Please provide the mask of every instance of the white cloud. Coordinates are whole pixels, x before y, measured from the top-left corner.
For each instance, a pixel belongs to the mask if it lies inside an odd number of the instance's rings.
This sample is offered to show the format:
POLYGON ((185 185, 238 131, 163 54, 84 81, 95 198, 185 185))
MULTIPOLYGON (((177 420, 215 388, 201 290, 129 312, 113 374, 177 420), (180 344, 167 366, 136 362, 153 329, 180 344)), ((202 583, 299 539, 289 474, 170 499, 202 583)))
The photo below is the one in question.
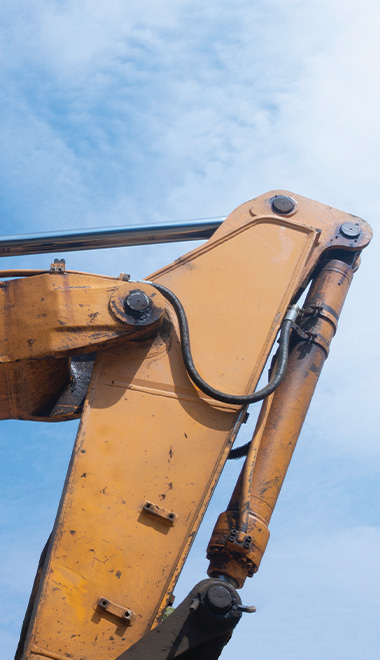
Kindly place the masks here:
MULTIPOLYGON (((236 205, 275 187, 286 188, 358 214, 377 225, 379 149, 378 23, 380 10, 374 2, 295 0, 196 2, 142 0, 134 5, 120 1, 20 2, 0 8, 3 104, 1 112, 0 182, 2 233, 151 222, 228 214, 236 205)), ((377 484, 378 428, 373 422, 378 390, 376 360, 378 309, 374 295, 378 269, 376 245, 363 254, 363 264, 354 281, 343 316, 273 522, 271 543, 259 575, 248 584, 243 600, 255 602, 261 612, 246 621, 223 656, 227 660, 252 648, 252 654, 269 658, 319 657, 375 659, 375 581, 379 539, 372 497, 377 484)), ((55 463, 50 453, 53 483, 42 479, 49 426, 35 445, 34 483, 44 484, 52 510, 32 506, 21 485, 27 476, 21 473, 4 520, 9 526, 24 508, 30 519, 25 541, 6 532, 11 561, 18 544, 17 564, 23 563, 22 579, 11 585, 12 563, 1 577, 14 605, 11 629, 23 608, 20 595, 25 581, 24 601, 35 569, 25 560, 30 543, 35 557, 45 538, 63 477, 67 446, 55 463)), ((190 247, 179 245, 67 255, 69 267, 113 274, 130 271, 135 277, 145 276, 190 247)), ((208 565, 203 558, 207 535, 234 479, 226 473, 218 498, 207 513, 206 531, 202 531, 179 593, 208 565)), ((49 255, 17 260, 24 266, 50 263, 49 255)), ((9 659, 12 644, 8 630, 2 637, 9 659)), ((9 454, 7 460, 10 478, 18 470, 9 454)), ((17 438, 19 465, 23 465, 23 443, 17 438)))

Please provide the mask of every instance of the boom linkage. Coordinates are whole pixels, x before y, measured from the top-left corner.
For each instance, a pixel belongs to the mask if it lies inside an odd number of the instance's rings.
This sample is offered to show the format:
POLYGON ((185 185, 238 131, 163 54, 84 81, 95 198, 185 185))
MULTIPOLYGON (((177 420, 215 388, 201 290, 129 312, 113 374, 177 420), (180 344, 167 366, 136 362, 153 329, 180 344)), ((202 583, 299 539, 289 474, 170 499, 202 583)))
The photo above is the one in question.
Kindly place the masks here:
POLYGON ((269 538, 269 523, 310 402, 337 327, 338 319, 362 249, 370 242, 371 230, 361 219, 285 191, 275 191, 241 205, 226 219, 151 233, 138 230, 65 236, 52 243, 47 236, 0 243, 2 255, 28 254, 59 249, 90 249, 131 242, 209 238, 205 243, 138 283, 124 277, 107 277, 67 271, 61 259, 54 262, 50 271, 3 273, 8 279, 0 283, 0 417, 52 422, 82 417, 54 527, 43 554, 22 631, 17 660, 140 660, 153 659, 213 660, 218 658, 243 613, 255 610, 242 605, 236 590, 257 572, 269 538), (208 546, 209 578, 198 583, 179 607, 166 617, 172 604, 174 587, 218 480, 246 414, 248 401, 264 399, 253 439, 245 449, 246 461, 226 511, 219 516, 208 546), (281 327, 284 336, 271 365, 268 386, 258 393, 257 386, 281 327), (303 310, 293 307, 310 284, 303 310))

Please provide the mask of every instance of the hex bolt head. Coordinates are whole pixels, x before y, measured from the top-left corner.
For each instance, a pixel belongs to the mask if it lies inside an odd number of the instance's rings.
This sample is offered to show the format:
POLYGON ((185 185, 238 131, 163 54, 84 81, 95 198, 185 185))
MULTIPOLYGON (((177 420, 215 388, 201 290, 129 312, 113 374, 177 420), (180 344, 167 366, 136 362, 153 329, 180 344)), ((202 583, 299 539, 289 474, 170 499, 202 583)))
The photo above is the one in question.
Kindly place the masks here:
POLYGON ((218 614, 226 614, 231 608, 233 604, 233 598, 231 592, 227 588, 222 585, 212 585, 208 590, 205 597, 206 602, 213 611, 218 614))
POLYGON ((359 237, 361 232, 359 225, 349 222, 345 222, 340 226, 339 231, 342 236, 349 239, 355 239, 359 237))
POLYGON ((275 213, 284 214, 288 214, 295 210, 296 202, 290 197, 282 195, 279 195, 272 198, 271 203, 272 209, 275 213))
POLYGON ((124 308, 126 313, 130 313, 135 316, 139 316, 148 310, 151 305, 151 300, 143 291, 139 290, 135 290, 128 295, 124 301, 124 308))

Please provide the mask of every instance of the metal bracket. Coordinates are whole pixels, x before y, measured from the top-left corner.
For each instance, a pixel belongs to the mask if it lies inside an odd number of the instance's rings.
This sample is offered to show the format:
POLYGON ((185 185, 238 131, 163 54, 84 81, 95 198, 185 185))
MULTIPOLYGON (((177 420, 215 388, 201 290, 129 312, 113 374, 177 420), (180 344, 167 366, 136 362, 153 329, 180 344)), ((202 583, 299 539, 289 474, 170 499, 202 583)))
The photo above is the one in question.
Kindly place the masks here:
POLYGON ((331 308, 325 304, 322 301, 315 304, 312 304, 302 310, 303 314, 303 318, 307 316, 310 316, 314 318, 321 318, 326 319, 333 325, 335 333, 336 331, 338 322, 338 318, 336 312, 331 308))
POLYGON ((242 611, 253 610, 242 606, 240 597, 234 588, 229 584, 218 579, 206 579, 197 584, 179 606, 157 626, 148 632, 138 641, 117 657, 117 660, 173 660, 182 658, 188 660, 217 660, 231 637, 233 630, 242 617, 242 611))
POLYGON ((293 329, 301 339, 305 340, 310 343, 314 343, 319 345, 325 352, 328 357, 329 351, 329 345, 325 338, 321 334, 314 332, 310 331, 306 331, 296 324, 294 324, 293 329))
POLYGON ((66 263, 65 259, 59 259, 55 258, 53 263, 51 263, 50 268, 50 272, 58 273, 60 272, 61 273, 65 272, 66 263))
MULTIPOLYGON (((334 335, 336 331, 338 320, 337 316, 333 309, 328 306, 321 301, 310 305, 300 310, 300 323, 305 325, 305 321, 313 319, 315 322, 319 319, 327 320, 334 327, 334 335)), ((294 323, 293 325, 293 329, 301 339, 320 345, 328 356, 329 352, 329 343, 323 335, 313 330, 315 329, 308 330, 303 328, 300 324, 294 323)))
POLYGON ((115 603, 104 597, 101 597, 97 603, 97 608, 119 619, 126 625, 131 625, 134 618, 136 614, 131 610, 127 609, 124 607, 115 603))
POLYGON ((146 501, 143 507, 142 511, 154 517, 159 519, 169 525, 173 527, 178 517, 175 513, 167 510, 151 502, 146 501))

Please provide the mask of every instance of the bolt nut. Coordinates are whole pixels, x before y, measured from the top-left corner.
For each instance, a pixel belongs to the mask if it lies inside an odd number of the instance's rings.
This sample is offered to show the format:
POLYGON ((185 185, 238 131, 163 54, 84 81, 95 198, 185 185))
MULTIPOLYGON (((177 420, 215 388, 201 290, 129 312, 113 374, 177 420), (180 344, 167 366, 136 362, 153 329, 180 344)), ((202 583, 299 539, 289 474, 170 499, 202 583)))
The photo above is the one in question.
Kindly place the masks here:
POLYGON ((290 197, 282 195, 279 195, 272 198, 271 202, 272 210, 276 213, 283 214, 289 214, 295 210, 296 206, 296 202, 290 197))
POLYGON ((360 228, 358 224, 351 223, 349 222, 345 222, 340 226, 339 231, 342 236, 348 239, 355 239, 359 237, 361 233, 361 232, 360 228))

